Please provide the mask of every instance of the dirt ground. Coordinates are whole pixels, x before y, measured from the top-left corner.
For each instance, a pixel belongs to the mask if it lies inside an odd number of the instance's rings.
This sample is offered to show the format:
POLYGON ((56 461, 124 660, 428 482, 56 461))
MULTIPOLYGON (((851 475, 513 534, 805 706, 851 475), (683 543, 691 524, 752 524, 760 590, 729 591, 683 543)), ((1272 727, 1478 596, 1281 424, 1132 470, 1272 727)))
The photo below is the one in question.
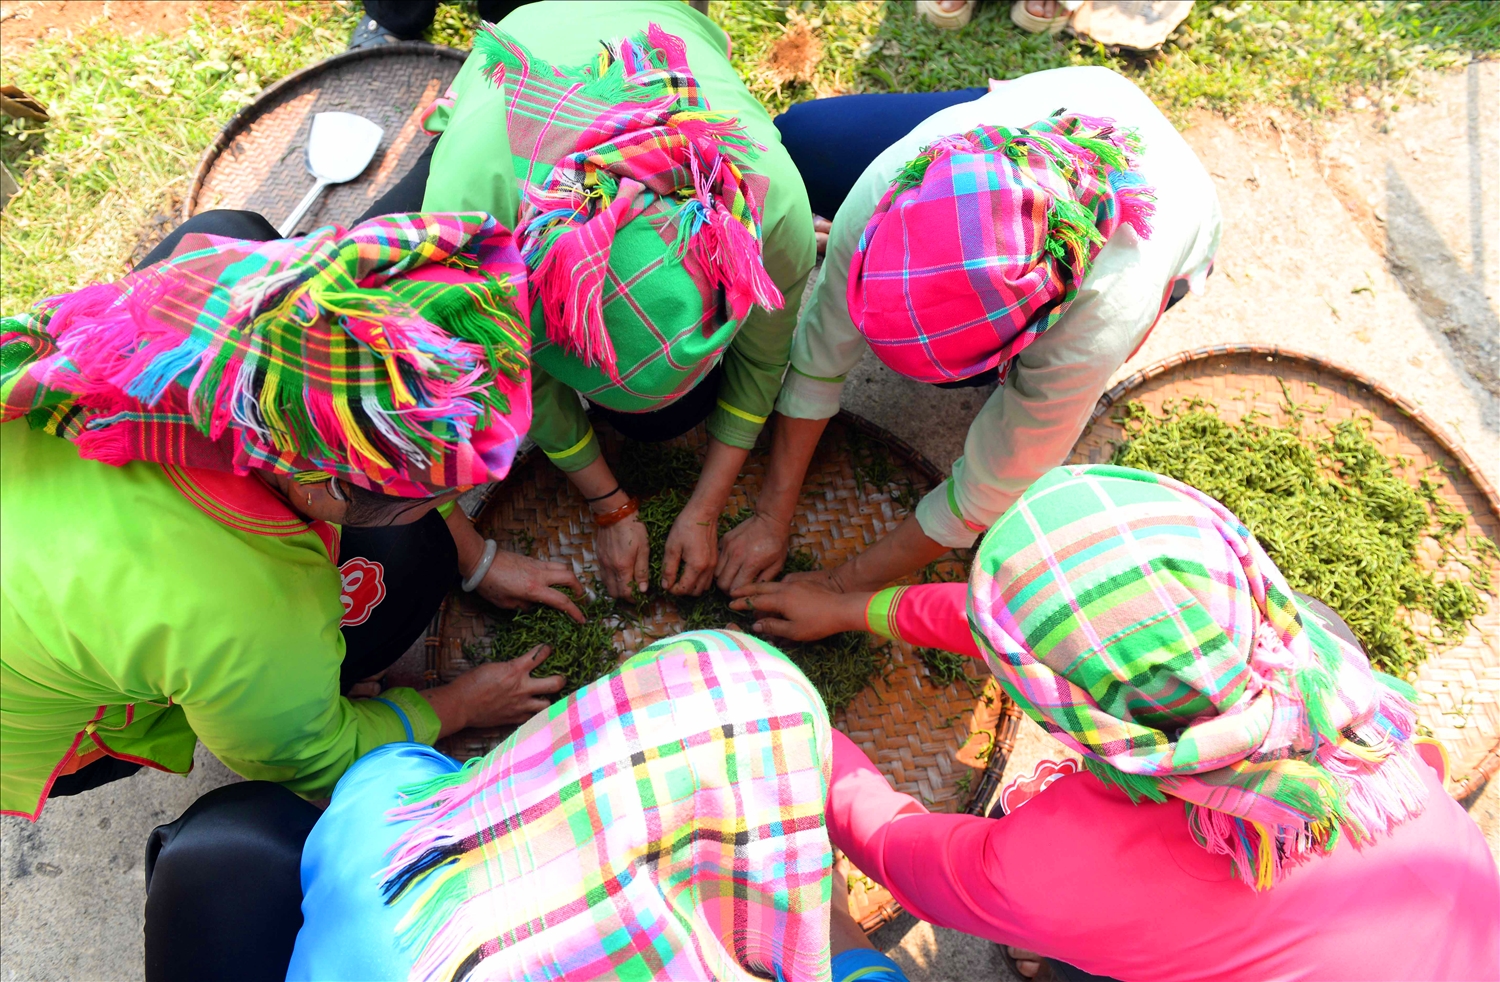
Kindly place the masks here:
MULTIPOLYGON (((1500 268, 1500 62, 1428 79, 1425 99, 1386 119, 1355 112, 1304 133, 1278 118, 1198 119, 1185 135, 1215 178, 1225 217, 1223 245, 1207 291, 1170 311, 1119 378, 1181 350, 1225 342, 1268 342, 1326 357, 1381 381, 1413 400, 1461 441, 1492 483, 1500 485, 1500 365, 1496 313, 1500 268)), ((76 798, 53 801, 39 824, 5 817, 0 838, 0 979, 133 979, 141 977, 142 848, 149 829, 178 815, 199 794, 234 778, 200 749, 197 769, 186 779, 148 772, 76 798)), ((892 431, 944 467, 959 453, 967 423, 987 393, 975 389, 941 392, 907 383, 868 357, 853 374, 844 405, 892 431)), ((994 945, 907 919, 883 929, 875 938, 915 979, 1011 979, 994 945)), ((0 34, 7 45, 38 35, 53 3, 0 4, 0 34)), ((1471 808, 1500 857, 1500 785, 1498 781, 1471 808)), ((169 19, 185 4, 116 2, 111 16, 169 19)), ((1013 760, 1019 769, 1052 752, 1046 737, 1029 723, 1013 760)))
MULTIPOLYGON (((10 0, 0 4, 0 54, 10 55, 25 49, 36 40, 52 33, 81 28, 100 15, 107 16, 122 34, 136 34, 144 32, 173 35, 189 27, 191 11, 205 6, 196 0, 10 0)), ((210 5, 216 17, 237 16, 239 4, 231 0, 215 0, 210 5)))

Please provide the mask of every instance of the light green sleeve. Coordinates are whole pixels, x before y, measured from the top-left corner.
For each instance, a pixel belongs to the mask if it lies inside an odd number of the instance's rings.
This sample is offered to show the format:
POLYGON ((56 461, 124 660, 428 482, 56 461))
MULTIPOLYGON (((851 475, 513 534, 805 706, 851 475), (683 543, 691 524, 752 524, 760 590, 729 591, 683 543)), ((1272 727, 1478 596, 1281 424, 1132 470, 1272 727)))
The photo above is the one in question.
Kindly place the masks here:
POLYGON ((599 442, 576 392, 569 386, 557 380, 533 362, 532 369, 532 419, 529 434, 550 460, 565 472, 573 472, 584 468, 600 456, 599 442))
POLYGON ((750 449, 775 406, 787 367, 803 291, 816 257, 816 242, 805 194, 801 195, 763 239, 766 270, 785 300, 780 310, 753 309, 723 358, 724 374, 717 405, 707 420, 708 433, 728 445, 750 449))
POLYGON ((434 153, 423 203, 423 211, 480 211, 490 213, 509 228, 514 226, 519 207, 518 187, 506 128, 503 93, 483 78, 480 70, 482 59, 476 54, 471 54, 452 83, 453 105, 438 108, 427 118, 426 128, 442 134, 434 153))
POLYGON ((328 658, 282 658, 275 661, 276 672, 198 679, 194 696, 183 703, 187 719, 203 744, 231 769, 247 779, 274 781, 307 798, 326 797, 348 767, 375 747, 394 742, 409 741, 432 745, 441 729, 437 715, 425 698, 410 688, 387 689, 378 700, 350 700, 340 696, 337 666, 330 672, 328 658))

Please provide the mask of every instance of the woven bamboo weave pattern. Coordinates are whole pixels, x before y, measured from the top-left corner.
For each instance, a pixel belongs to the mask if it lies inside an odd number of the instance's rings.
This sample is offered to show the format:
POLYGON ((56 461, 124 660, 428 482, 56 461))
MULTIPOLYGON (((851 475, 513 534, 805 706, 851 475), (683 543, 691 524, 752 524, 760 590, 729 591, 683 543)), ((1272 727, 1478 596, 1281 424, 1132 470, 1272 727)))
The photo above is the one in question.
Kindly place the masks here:
MULTIPOLYGON (((1101 399, 1091 423, 1075 447, 1070 463, 1106 463, 1125 434, 1112 411, 1133 399, 1157 413, 1166 402, 1201 399, 1213 404, 1226 421, 1237 422, 1253 410, 1269 425, 1284 425, 1290 421, 1283 393, 1307 413, 1304 424, 1310 434, 1321 425, 1361 416, 1371 421, 1371 438, 1409 481, 1434 462, 1442 467, 1446 483, 1440 494, 1467 515, 1470 529, 1500 543, 1500 511, 1493 492, 1469 463, 1466 455, 1405 399, 1338 366, 1289 352, 1240 346, 1183 353, 1128 378, 1101 399)), ((1419 719, 1448 749, 1451 764, 1449 789, 1460 793, 1474 782, 1463 783, 1494 756, 1500 733, 1500 596, 1487 595, 1488 610, 1475 621, 1463 643, 1433 653, 1418 671, 1419 719)), ((1441 561, 1438 548, 1427 539, 1422 561, 1432 569, 1441 561)), ((1421 616, 1412 619, 1419 633, 1426 627, 1421 616)))
POLYGON ((286 218, 315 181, 305 166, 306 142, 314 115, 324 111, 340 111, 362 115, 385 129, 379 149, 364 173, 350 183, 328 187, 299 224, 302 231, 333 222, 347 227, 412 168, 431 140, 418 125, 423 109, 444 92, 462 64, 463 53, 413 41, 341 54, 281 80, 235 117, 204 154, 184 208, 184 218, 210 209, 244 209, 261 213, 274 225, 286 218))
MULTIPOLYGON (((904 644, 892 644, 887 669, 834 717, 834 724, 860 744, 897 788, 915 796, 934 811, 961 811, 987 760, 1000 708, 992 690, 976 695, 988 673, 977 662, 966 666, 976 685, 936 686, 921 658, 904 644)), ((907 513, 892 492, 911 504, 935 482, 936 472, 913 451, 852 417, 841 416, 829 425, 811 465, 793 524, 792 548, 810 550, 826 568, 845 561, 896 527, 907 513), (890 484, 879 489, 857 479, 848 439, 852 431, 874 435, 885 447, 897 472, 890 484)), ((585 505, 562 473, 537 452, 516 466, 476 519, 481 532, 506 547, 544 559, 569 561, 587 585, 595 577, 594 526, 585 505)), ((431 680, 445 683, 470 668, 463 645, 492 632, 492 612, 473 596, 455 592, 448 600, 430 649, 431 680)), ((615 644, 621 659, 684 627, 673 604, 660 600, 648 606, 640 622, 617 630, 615 644)), ((851 878, 851 911, 871 929, 888 920, 895 908, 887 891, 858 876, 851 878)), ((460 759, 485 753, 506 736, 504 730, 467 730, 441 743, 442 750, 460 759)), ((729 513, 751 505, 759 492, 767 462, 762 448, 752 453, 728 506, 729 513)), ((607 458, 617 461, 621 443, 605 425, 598 426, 607 458)), ((699 450, 707 444, 702 426, 674 442, 699 450)), ((964 568, 955 557, 937 564, 946 578, 963 578, 964 568)))

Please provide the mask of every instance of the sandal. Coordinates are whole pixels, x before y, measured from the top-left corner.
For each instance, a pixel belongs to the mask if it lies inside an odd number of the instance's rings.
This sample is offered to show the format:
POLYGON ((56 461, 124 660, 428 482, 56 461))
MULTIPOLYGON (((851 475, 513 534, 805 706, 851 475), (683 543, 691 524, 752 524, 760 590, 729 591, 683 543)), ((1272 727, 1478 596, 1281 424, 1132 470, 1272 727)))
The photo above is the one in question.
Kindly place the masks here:
POLYGON ((916 0, 915 6, 918 17, 943 30, 957 30, 970 23, 978 0, 967 0, 957 9, 947 9, 940 6, 936 0, 916 0))
POLYGON ((1035 15, 1027 10, 1027 0, 1013 0, 1010 15, 1013 23, 1028 33, 1054 35, 1062 31, 1072 17, 1073 11, 1072 6, 1061 2, 1056 3, 1056 13, 1051 18, 1035 15))

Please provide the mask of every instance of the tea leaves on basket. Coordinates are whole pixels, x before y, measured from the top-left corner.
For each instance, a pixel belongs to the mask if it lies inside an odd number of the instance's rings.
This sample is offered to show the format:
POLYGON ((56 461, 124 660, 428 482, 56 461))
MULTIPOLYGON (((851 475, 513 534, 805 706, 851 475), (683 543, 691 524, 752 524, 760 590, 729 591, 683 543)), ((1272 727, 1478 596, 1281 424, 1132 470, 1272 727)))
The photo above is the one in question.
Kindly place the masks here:
POLYGON ((681 492, 685 496, 690 495, 703 466, 698 456, 691 448, 663 443, 642 443, 626 440, 621 452, 617 468, 619 480, 624 487, 642 499, 650 498, 670 489, 681 492))
POLYGON ((890 642, 876 644, 865 632, 842 632, 817 641, 805 642, 776 642, 779 649, 802 670, 820 694, 830 715, 847 706, 878 675, 884 676, 893 657, 890 642))
POLYGON ((630 615, 615 601, 597 588, 593 598, 586 597, 578 605, 585 617, 584 624, 578 624, 564 613, 551 607, 539 606, 517 612, 503 611, 495 617, 491 634, 464 645, 464 655, 472 662, 513 660, 539 644, 552 645, 553 651, 532 674, 539 678, 561 673, 568 683, 558 696, 563 696, 606 675, 617 667, 620 658, 612 643, 619 622, 630 615))
MULTIPOLYGON (((640 506, 639 516, 647 531, 650 548, 651 584, 660 583, 667 537, 679 513, 685 507, 701 468, 695 454, 683 447, 629 443, 621 456, 620 471, 623 481, 639 495, 654 488, 640 506)), ((891 659, 890 644, 875 644, 864 632, 847 632, 812 642, 774 641, 775 645, 805 672, 821 695, 830 714, 849 704, 875 675, 883 672, 891 659)), ((754 613, 734 611, 729 606, 730 598, 714 586, 700 596, 670 597, 683 620, 685 630, 729 628, 748 632, 754 613)), ((820 569, 818 559, 806 549, 789 552, 782 574, 820 569)), ((890 471, 879 470, 887 484, 901 475, 883 445, 864 437, 874 449, 872 459, 882 459, 890 471)), ((753 510, 741 508, 720 518, 718 529, 720 536, 753 515, 753 510)))
POLYGON ((1198 400, 1167 406, 1155 416, 1140 402, 1127 403, 1120 417, 1128 438, 1116 448, 1111 463, 1167 474, 1218 500, 1248 526, 1293 588, 1324 601, 1345 620, 1378 669, 1408 678, 1430 652, 1463 639, 1469 622, 1486 608, 1482 592, 1491 588, 1487 564, 1496 555, 1493 542, 1465 531, 1465 515, 1437 495, 1442 481, 1428 473, 1414 486, 1400 476, 1369 434, 1369 422, 1352 420, 1322 424, 1327 436, 1303 432, 1304 409, 1288 402, 1292 422, 1275 427, 1250 416, 1235 425, 1222 420, 1211 405, 1198 400), (1442 564, 1436 572, 1422 567, 1418 551, 1428 538, 1438 545, 1442 564), (1411 620, 1419 612, 1430 624, 1419 634, 1411 620))

